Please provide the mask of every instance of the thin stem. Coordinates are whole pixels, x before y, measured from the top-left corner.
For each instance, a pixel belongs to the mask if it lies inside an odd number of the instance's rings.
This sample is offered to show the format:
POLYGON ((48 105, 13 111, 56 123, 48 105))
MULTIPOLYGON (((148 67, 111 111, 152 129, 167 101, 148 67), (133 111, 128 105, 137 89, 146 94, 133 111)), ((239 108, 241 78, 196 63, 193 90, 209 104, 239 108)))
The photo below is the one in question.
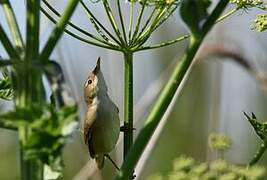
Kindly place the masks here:
POLYGON ((103 0, 102 2, 109 20, 112 26, 112 27, 116 34, 119 39, 120 40, 122 45, 126 44, 121 36, 121 34, 117 25, 115 21, 115 19, 109 4, 108 1, 109 0, 103 0))
POLYGON ((168 9, 168 14, 160 21, 159 22, 156 26, 153 31, 154 31, 166 21, 174 12, 178 7, 178 5, 174 5, 176 6, 171 10, 168 9))
POLYGON ((123 163, 120 173, 116 177, 116 179, 126 179, 130 178, 134 168, 140 157, 149 140, 154 132, 166 110, 172 99, 176 91, 183 79, 186 73, 192 62, 194 57, 200 46, 205 36, 215 23, 216 20, 222 12, 226 6, 229 0, 221 0, 217 5, 211 14, 207 21, 208 23, 204 25, 205 29, 205 33, 203 35, 200 39, 196 39, 193 37, 191 37, 189 46, 187 51, 180 61, 176 64, 174 71, 160 95, 153 107, 146 120, 144 126, 141 130, 135 141, 134 145, 133 145, 128 153, 126 158, 123 163))
POLYGON ((39 9, 40 5, 40 0, 27 0, 26 4, 27 6, 27 18, 26 32, 27 30, 26 37, 26 60, 30 60, 34 59, 36 60, 38 56, 39 52, 39 33, 40 23, 39 21, 40 17, 40 13, 39 9))
POLYGON ((13 37, 14 42, 16 47, 20 48, 18 49, 22 49, 24 48, 23 41, 18 25, 16 20, 14 12, 9 0, 6 0, 3 5, 4 10, 7 20, 11 33, 11 34, 13 37))
POLYGON ((146 0, 145 0, 142 5, 142 7, 139 11, 138 17, 137 20, 137 24, 136 24, 134 33, 131 39, 131 41, 134 41, 138 33, 142 17, 146 6, 145 4, 146 2, 146 0))
POLYGON ((125 76, 124 83, 124 126, 125 130, 124 135, 124 158, 125 158, 127 154, 133 143, 133 56, 132 52, 126 52, 124 55, 124 78, 125 76))
POLYGON ((172 45, 176 43, 184 40, 189 38, 191 36, 189 35, 184 35, 180 37, 179 37, 176 39, 161 43, 149 46, 142 47, 138 48, 135 50, 133 51, 137 52, 138 51, 149 50, 157 48, 159 48, 172 45))
POLYGON ((143 45, 146 41, 151 35, 151 34, 154 30, 154 28, 155 28, 157 24, 164 15, 167 10, 166 6, 165 8, 160 9, 160 10, 154 20, 150 26, 150 28, 149 28, 141 34, 132 46, 135 47, 136 45, 139 46, 143 45))
POLYGON ((138 33, 137 38, 134 38, 136 39, 132 41, 131 44, 136 44, 136 40, 137 42, 140 38, 141 34, 143 34, 146 29, 148 25, 151 21, 153 17, 154 16, 157 9, 157 7, 154 7, 153 11, 152 12, 145 23, 140 32, 138 33))
MULTIPOLYGON (((71 22, 68 22, 68 25, 76 30, 81 33, 95 40, 104 44, 107 44, 111 46, 117 46, 110 41, 108 40, 103 40, 96 36, 82 29, 71 22)), ((56 16, 61 17, 61 14, 55 9, 45 0, 43 0, 44 4, 48 7, 46 8, 50 9, 56 16)), ((53 17, 49 15, 48 19, 49 18, 50 19, 53 17)), ((45 11, 45 9, 41 8, 42 11, 45 11)), ((44 13, 45 15, 49 13, 44 13)), ((78 36, 77 34, 76 36, 78 36)), ((107 39, 106 37, 105 39, 107 39)))
POLYGON ((78 4, 79 0, 69 0, 67 5, 66 9, 63 14, 53 31, 43 50, 40 56, 40 60, 43 61, 47 61, 52 52, 58 41, 62 35, 64 30, 67 23, 71 17, 75 9, 78 4))
POLYGON ((18 60, 20 59, 20 57, 16 50, 13 46, 6 33, 3 28, 1 24, 0 25, 0 40, 5 49, 8 54, 10 58, 18 60))
POLYGON ((138 37, 144 32, 148 25, 151 21, 151 20, 153 17, 157 9, 155 6, 154 8, 147 20, 141 30, 138 35, 138 37))
MULTIPOLYGON (((185 35, 176 39, 161 43, 149 46, 146 46, 142 47, 142 46, 136 49, 133 48, 133 51, 137 51, 148 50, 152 49, 159 48, 171 45, 186 39, 190 37, 189 33, 188 35, 185 35)), ((233 9, 223 15, 217 19, 216 23, 218 23, 229 17, 239 10, 240 9, 236 8, 234 9, 233 9)))
POLYGON ((253 159, 249 162, 249 166, 252 166, 256 164, 260 159, 266 150, 267 148, 267 140, 264 140, 261 144, 259 149, 253 157, 253 159))
POLYGON ((131 1, 130 12, 129 21, 128 36, 129 41, 131 39, 131 35, 133 26, 133 15, 134 7, 134 3, 135 2, 131 1))
MULTIPOLYGON (((92 41, 86 39, 81 37, 78 35, 74 33, 69 30, 65 29, 64 31, 71 36, 79 40, 88 44, 89 44, 100 47, 104 48, 118 51, 120 50, 119 47, 114 45, 115 46, 109 46, 102 44, 92 41)), ((45 13, 45 15, 48 19, 55 24, 58 22, 52 17, 41 7, 41 10, 44 15, 45 13)))
POLYGON ((83 8, 88 16, 88 17, 90 21, 91 22, 98 33, 105 41, 109 41, 109 38, 107 37, 106 36, 102 31, 103 28, 103 31, 111 38, 119 45, 121 45, 121 42, 114 37, 98 20, 93 14, 90 10, 85 4, 82 0, 80 0, 80 4, 81 3, 83 8))
POLYGON ((239 8, 235 8, 231 10, 223 15, 219 18, 217 19, 216 23, 218 23, 222 21, 230 16, 239 10, 239 8))
POLYGON ((121 9, 120 0, 117 0, 117 4, 119 15, 121 26, 123 33, 124 41, 127 42, 126 31, 125 29, 123 17, 121 9))

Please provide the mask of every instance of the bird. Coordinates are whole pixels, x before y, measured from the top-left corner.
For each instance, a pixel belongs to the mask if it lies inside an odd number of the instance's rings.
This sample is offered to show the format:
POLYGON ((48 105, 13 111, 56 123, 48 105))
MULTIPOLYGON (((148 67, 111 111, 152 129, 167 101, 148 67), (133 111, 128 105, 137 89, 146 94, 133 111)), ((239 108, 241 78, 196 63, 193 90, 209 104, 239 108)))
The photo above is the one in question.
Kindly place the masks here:
POLYGON ((120 126, 119 111, 118 107, 114 104, 108 95, 108 89, 101 71, 100 65, 101 61, 100 56, 93 71, 89 75, 86 80, 84 84, 84 98, 87 106, 87 110, 84 122, 84 141, 88 148, 90 156, 94 159, 96 163, 98 168, 101 169, 104 167, 104 163, 105 157, 111 158, 107 154, 112 151, 115 147, 119 137, 120 131, 120 126))

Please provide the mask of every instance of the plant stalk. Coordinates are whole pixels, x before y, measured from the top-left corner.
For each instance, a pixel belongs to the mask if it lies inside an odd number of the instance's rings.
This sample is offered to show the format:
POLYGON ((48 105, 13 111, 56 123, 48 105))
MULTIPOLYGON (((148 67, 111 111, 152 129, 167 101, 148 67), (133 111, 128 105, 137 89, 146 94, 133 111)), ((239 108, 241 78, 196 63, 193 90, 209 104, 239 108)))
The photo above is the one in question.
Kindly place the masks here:
POLYGON ((135 141, 135 142, 127 154, 127 157, 125 158, 120 172, 117 174, 116 179, 128 179, 132 177, 132 173, 148 142, 153 134, 161 119, 168 107, 176 91, 183 79, 186 73, 192 62, 194 57, 200 46, 204 38, 209 31, 213 26, 220 15, 228 4, 229 0, 222 0, 218 2, 218 3, 205 23, 204 23, 201 36, 196 37, 192 36, 190 39, 190 43, 186 53, 182 58, 177 64, 171 76, 166 85, 162 91, 158 99, 154 105, 145 122, 144 126, 141 130, 135 141))
POLYGON ((124 102, 124 158, 125 158, 127 154, 133 143, 133 53, 131 52, 125 52, 124 55, 124 102))

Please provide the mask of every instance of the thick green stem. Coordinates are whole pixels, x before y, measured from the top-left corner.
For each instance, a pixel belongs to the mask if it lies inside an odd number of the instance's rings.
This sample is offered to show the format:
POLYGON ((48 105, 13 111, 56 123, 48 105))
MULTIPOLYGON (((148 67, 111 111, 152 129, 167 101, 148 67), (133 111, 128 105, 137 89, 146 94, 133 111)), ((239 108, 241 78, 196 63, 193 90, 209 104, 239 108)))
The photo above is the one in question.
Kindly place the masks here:
POLYGON ((27 159, 25 153, 24 149, 22 148, 24 143, 27 141, 28 137, 29 129, 26 127, 20 127, 19 130, 20 148, 21 146, 20 152, 20 156, 21 156, 20 160, 21 174, 21 179, 24 180, 42 180, 43 178, 43 164, 40 160, 36 159, 27 159))
MULTIPOLYGON (((30 105, 42 103, 45 99, 44 96, 42 100, 36 97, 43 97, 40 95, 44 92, 40 89, 43 87, 41 83, 42 82, 42 78, 40 74, 37 70, 28 69, 26 63, 22 63, 22 69, 18 69, 16 72, 14 84, 16 85, 16 92, 15 101, 16 107, 22 108, 26 108, 30 105), (23 79, 23 81, 20 80, 23 79)), ((28 159, 24 149, 28 142, 32 132, 28 126, 21 126, 18 128, 20 147, 20 152, 21 158, 20 156, 21 178, 23 180, 43 180, 43 166, 42 162, 38 159, 28 159)))
POLYGON ((20 57, 18 53, 14 47, 13 46, 6 33, 3 28, 1 24, 0 25, 0 41, 3 46, 8 54, 10 58, 15 59, 13 60, 17 60, 21 58, 20 57))
POLYGON ((124 78, 124 125, 124 158, 125 158, 127 154, 133 143, 133 53, 131 52, 125 52, 124 55, 124 73, 125 71, 124 78))
POLYGON ((255 155, 254 155, 253 159, 249 162, 249 166, 255 165, 260 159, 266 150, 267 148, 267 140, 264 140, 261 144, 259 149, 255 155))

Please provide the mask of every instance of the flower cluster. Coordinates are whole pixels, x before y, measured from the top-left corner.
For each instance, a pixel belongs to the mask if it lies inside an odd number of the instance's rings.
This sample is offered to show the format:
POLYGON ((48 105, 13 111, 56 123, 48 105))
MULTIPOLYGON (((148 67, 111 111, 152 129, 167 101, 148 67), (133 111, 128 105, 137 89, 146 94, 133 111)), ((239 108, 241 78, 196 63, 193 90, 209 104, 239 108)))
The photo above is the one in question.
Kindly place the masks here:
POLYGON ((168 6, 175 5, 179 4, 181 1, 182 0, 128 0, 128 2, 138 2, 143 5, 151 6, 155 6, 159 8, 168 6))
POLYGON ((235 4, 236 4, 238 8, 245 8, 258 7, 262 6, 264 2, 262 1, 264 0, 230 0, 230 3, 235 4))
POLYGON ((166 180, 164 179, 173 180, 194 180, 198 179, 205 180, 213 179, 224 180, 249 179, 257 180, 258 179, 262 179, 265 174, 265 168, 258 166, 246 167, 248 166, 238 166, 231 164, 224 160, 219 159, 209 163, 197 163, 190 157, 182 156, 174 160, 173 167, 171 172, 164 176, 159 174, 152 175, 147 179, 160 180, 166 180))
POLYGON ((254 23, 252 29, 256 30, 257 31, 261 32, 267 29, 267 14, 258 14, 255 20, 254 19, 254 23))
POLYGON ((232 143, 231 139, 227 136, 223 134, 216 134, 214 133, 209 136, 209 145, 212 150, 225 150, 229 149, 232 143))

